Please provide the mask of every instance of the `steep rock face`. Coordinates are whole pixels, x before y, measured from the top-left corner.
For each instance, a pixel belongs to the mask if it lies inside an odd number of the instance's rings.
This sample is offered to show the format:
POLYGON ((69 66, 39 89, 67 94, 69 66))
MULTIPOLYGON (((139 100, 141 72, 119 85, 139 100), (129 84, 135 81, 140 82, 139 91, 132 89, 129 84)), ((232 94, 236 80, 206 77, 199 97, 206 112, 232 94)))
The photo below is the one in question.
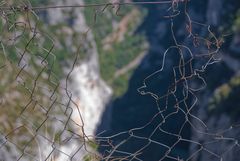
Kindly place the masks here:
MULTIPOLYGON (((67 92, 64 88, 62 92, 65 97, 66 101, 69 100, 69 93, 74 103, 70 105, 73 110, 70 118, 79 126, 74 127, 74 132, 79 135, 86 136, 94 136, 97 127, 105 107, 112 95, 112 90, 102 79, 100 75, 99 66, 98 53, 95 41, 92 32, 87 25, 83 11, 81 8, 76 8, 72 9, 67 9, 63 10, 59 9, 48 11, 45 16, 48 23, 52 26, 68 22, 61 30, 59 35, 64 34, 64 43, 70 50, 73 54, 70 53, 66 60, 67 64, 63 69, 64 71, 64 78, 61 82, 62 86, 66 86, 66 78, 69 74, 69 78, 67 81, 67 92), (78 34, 77 38, 73 37, 78 34), (76 59, 76 64, 73 63, 76 59)), ((68 160, 77 150, 82 143, 74 140, 59 148, 63 153, 56 154, 56 160, 61 161, 68 160)), ((73 0, 69 0, 65 1, 51 1, 51 5, 83 5, 85 1, 73 0)), ((84 158, 88 153, 85 148, 82 148, 71 160, 84 160, 84 158)), ((87 147, 87 151, 93 151, 91 147, 87 147)))
MULTIPOLYGON (((50 25, 54 25, 62 23, 67 21, 71 21, 70 26, 68 29, 70 33, 65 41, 72 48, 76 48, 79 46, 72 46, 71 41, 73 44, 73 38, 71 33, 78 33, 79 37, 78 42, 74 45, 79 45, 80 47, 86 49, 84 55, 86 55, 83 60, 79 60, 80 62, 75 65, 73 70, 70 76, 69 91, 73 92, 73 98, 76 102, 81 113, 83 121, 81 120, 77 109, 74 109, 73 114, 73 119, 81 125, 85 124, 84 125, 84 131, 86 135, 93 135, 96 127, 99 121, 99 119, 104 108, 112 94, 111 88, 101 79, 99 72, 98 54, 94 38, 92 32, 87 30, 89 29, 86 23, 84 15, 82 9, 73 9, 64 12, 60 8, 55 10, 49 10, 47 15, 48 19, 50 25), (83 35, 86 34, 86 37, 83 35)), ((85 1, 71 0, 52 2, 55 5, 83 5, 85 1)), ((64 69, 66 76, 71 69, 71 64, 69 69, 64 69)), ((72 60, 70 63, 73 63, 72 60)))
MULTIPOLYGON (((202 133, 193 132, 192 139, 200 142, 205 143, 204 148, 210 150, 221 157, 223 161, 224 160, 228 160, 232 161, 239 160, 239 142, 238 144, 240 130, 237 124, 239 121, 239 89, 240 88, 239 83, 239 74, 231 78, 228 82, 223 84, 215 89, 214 93, 209 97, 204 99, 204 105, 199 105, 199 109, 197 115, 200 118, 205 122, 209 129, 207 130, 199 126, 201 130, 210 133, 215 133, 217 134, 212 136, 210 135, 205 135, 202 133), (227 137, 229 139, 223 139, 227 137)), ((203 150, 196 154, 193 159, 202 161, 207 160, 219 160, 219 158, 211 156, 207 151, 203 150)), ((200 148, 193 144, 189 147, 192 152, 200 148)))
MULTIPOLYGON (((32 142, 37 142, 37 145, 26 146, 37 159, 42 160, 52 158, 59 160, 82 160, 88 153, 85 148, 89 148, 88 151, 93 151, 86 141, 87 146, 78 151, 78 148, 83 145, 82 137, 90 136, 94 135, 96 127, 109 100, 112 94, 112 89, 101 78, 99 70, 99 64, 103 65, 101 73, 105 80, 110 84, 119 90, 118 94, 125 90, 127 86, 127 81, 131 71, 138 65, 144 54, 139 49, 146 46, 139 47, 135 44, 143 43, 140 37, 132 37, 136 26, 141 18, 141 13, 135 8, 131 11, 129 8, 123 13, 130 12, 121 18, 116 15, 116 7, 108 6, 103 14, 100 10, 106 6, 88 8, 88 12, 83 8, 68 7, 63 9, 58 8, 38 10, 31 12, 30 19, 26 18, 25 10, 21 10, 24 4, 20 1, 9 1, 9 5, 17 7, 10 7, 6 2, 6 10, 12 11, 9 17, 16 15, 16 20, 27 26, 33 25, 39 33, 34 41, 28 49, 17 69, 19 69, 25 65, 28 67, 23 70, 31 73, 29 80, 26 84, 29 85, 36 84, 43 94, 36 97, 40 100, 34 100, 30 93, 30 99, 24 100, 20 98, 23 106, 18 106, 19 110, 25 107, 30 110, 30 114, 24 111, 25 115, 21 117, 25 124, 31 127, 36 136, 23 135, 24 139, 20 139, 20 136, 14 135, 17 141, 22 142, 19 147, 26 144, 27 141, 32 138, 32 142), (95 33, 88 29, 94 19, 94 12, 99 12, 97 16, 101 16, 100 24, 93 27, 98 29, 95 33), (81 139, 71 139, 65 142, 66 138, 73 136, 69 128, 81 139), (40 75, 45 79, 44 83, 37 80, 40 75), (44 70, 42 74, 37 75, 40 69, 44 70), (14 9, 18 9, 19 13, 15 15, 14 9), (40 106, 35 108, 36 103, 40 106), (32 65, 30 60, 34 59, 32 65), (35 109, 40 110, 35 113, 35 109), (121 80, 125 80, 123 84, 121 80), (39 131, 44 131, 43 134, 39 131), (123 91, 121 87, 125 88, 123 91)), ((37 1, 33 0, 31 6, 82 5, 84 1, 72 0, 49 1, 43 0, 37 1)), ((1 155, 0 159, 7 160, 16 160, 19 156, 24 160, 29 160, 27 154, 21 151, 14 152, 16 148, 12 145, 9 153, 1 155), (7 157, 8 154, 13 155, 13 157, 7 157)), ((24 50, 26 44, 33 32, 28 30, 29 37, 18 36, 22 38, 16 46, 24 50)), ((12 106, 10 111, 2 113, 9 115, 14 114, 11 118, 10 124, 14 124, 16 120, 20 116, 12 106)), ((3 137, 0 142, 4 146, 1 151, 1 154, 7 152, 9 142, 3 137)), ((11 59, 18 59, 21 54, 17 52, 13 52, 10 48, 15 48, 14 43, 13 46, 9 47, 11 59)), ((21 31, 9 31, 13 37, 21 33, 21 31)), ((18 93, 14 93, 12 98, 22 96, 25 91, 18 93)), ((11 78, 18 75, 16 72, 11 75, 5 75, 11 78)), ((98 2, 85 0, 88 3, 102 3, 102 0, 98 2)), ((109 126, 109 120, 104 116, 104 120, 108 122, 104 126, 109 126)), ((1 67, 7 69, 0 59, 1 67)), ((3 116, 1 121, 8 126, 3 116)), ((7 103, 13 103, 10 99, 6 102, 6 107, 8 107, 7 103)), ((4 94, 8 97, 8 91, 3 90, 4 94)), ((4 132, 1 136, 7 135, 8 131, 4 132)), ((26 7, 31 4, 26 2, 26 7)), ((5 98, 1 100, 5 104, 5 98)), ((22 82, 24 87, 26 82, 22 82)), ((9 130, 14 130, 15 126, 9 130)), ((5 56, 2 53, 1 58, 5 56)))
MULTIPOLYGON (((203 120, 208 128, 208 131, 200 125, 196 124, 200 131, 216 134, 215 136, 205 135, 204 133, 200 133, 194 129, 192 131, 192 140, 203 143, 205 148, 214 153, 215 156, 211 155, 207 150, 201 150, 194 156, 193 160, 208 161, 212 160, 214 161, 219 159, 232 161, 239 160, 239 155, 237 155, 239 148, 238 142, 239 128, 234 125, 240 120, 234 116, 239 116, 239 101, 232 102, 238 96, 237 92, 239 87, 231 88, 227 87, 226 83, 230 82, 234 79, 237 79, 233 77, 239 72, 239 68, 240 60, 235 58, 236 52, 232 52, 232 48, 235 44, 238 33, 236 33, 230 38, 226 38, 226 44, 222 47, 221 58, 221 62, 214 65, 207 70, 205 78, 208 84, 207 88, 199 94, 199 98, 198 109, 195 114, 199 119, 203 120), (229 140, 221 139, 221 137, 229 138, 229 140)), ((229 22, 230 16, 227 15, 236 15, 236 12, 239 7, 239 3, 224 1, 218 1, 210 0, 207 7, 207 22, 217 28, 221 26, 226 26, 231 29, 234 22, 229 22)), ((191 154, 192 153, 200 148, 196 145, 191 143, 190 150, 191 154)))

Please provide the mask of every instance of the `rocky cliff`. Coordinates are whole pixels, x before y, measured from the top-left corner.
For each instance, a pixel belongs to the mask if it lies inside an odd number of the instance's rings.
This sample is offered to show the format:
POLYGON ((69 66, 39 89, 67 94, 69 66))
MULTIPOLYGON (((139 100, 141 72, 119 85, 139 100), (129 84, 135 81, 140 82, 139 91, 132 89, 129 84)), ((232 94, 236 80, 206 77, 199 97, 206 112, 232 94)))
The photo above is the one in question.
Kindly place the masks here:
MULTIPOLYGON (((28 10, 24 4, 31 5, 27 2, 11 1, 0 4, 11 9, 1 11, 1 37, 0 72, 1 76, 0 87, 1 104, 0 119, 0 160, 40 160, 53 159, 62 161, 69 160, 97 160, 90 155, 103 156, 106 161, 112 157, 135 160, 197 160, 201 161, 224 160, 234 161, 239 159, 238 153, 239 149, 238 139, 239 131, 239 126, 233 124, 239 121, 239 40, 240 27, 239 14, 239 2, 232 0, 210 0, 194 1, 190 0, 187 5, 187 11, 194 25, 191 26, 184 10, 185 5, 184 1, 176 1, 172 4, 152 4, 135 6, 111 4, 84 8, 80 7, 45 9, 25 14, 28 10), (203 55, 221 46, 219 52, 212 57, 206 59, 203 55), (206 85, 204 89, 193 94, 194 89, 199 88, 206 85), (98 147, 93 141, 99 143, 99 153, 94 150, 98 147), (205 37, 204 42, 196 37, 205 37), (178 47, 179 43, 187 47, 178 47), (101 136, 98 138, 92 137, 92 135, 101 136)), ((37 1, 31 0, 32 6, 48 5, 52 6, 94 4, 109 2, 100 0, 69 0, 49 1, 41 0, 37 1)))

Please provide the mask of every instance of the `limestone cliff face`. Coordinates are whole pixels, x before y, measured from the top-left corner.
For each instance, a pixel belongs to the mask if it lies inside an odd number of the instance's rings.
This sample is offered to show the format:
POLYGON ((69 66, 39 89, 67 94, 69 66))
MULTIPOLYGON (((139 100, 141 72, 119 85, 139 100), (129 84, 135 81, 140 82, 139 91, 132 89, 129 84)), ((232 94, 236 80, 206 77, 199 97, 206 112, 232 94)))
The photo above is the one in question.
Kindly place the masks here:
MULTIPOLYGON (((19 147, 24 146, 30 137, 35 145, 25 146, 34 152, 33 156, 42 160, 49 158, 59 160, 68 160, 70 156, 75 155, 71 160, 83 160, 83 157, 89 153, 85 152, 94 150, 88 145, 84 148, 78 151, 79 146, 83 144, 82 137, 90 136, 91 140, 96 133, 96 129, 103 116, 106 122, 103 127, 109 127, 111 118, 102 115, 112 96, 112 87, 118 88, 119 95, 127 89, 127 82, 133 69, 138 65, 144 54, 139 49, 145 48, 140 37, 134 38, 135 29, 141 18, 139 10, 132 6, 126 10, 124 8, 123 13, 130 12, 122 17, 116 15, 117 6, 111 6, 111 5, 87 8, 81 7, 57 8, 51 9, 35 10, 28 16, 22 8, 25 3, 18 1, 7 1, 4 5, 9 12, 10 19, 15 18, 11 21, 10 28, 15 29, 15 21, 22 25, 28 26, 29 30, 25 31, 22 26, 15 30, 10 31, 6 27, 6 53, 10 55, 9 61, 17 60, 8 66, 14 66, 16 70, 20 70, 20 74, 13 73, 11 68, 8 70, 10 74, 5 76, 13 78, 17 75, 19 76, 11 86, 16 87, 18 82, 27 89, 29 88, 24 85, 36 85, 35 93, 41 92, 41 95, 31 95, 25 100, 22 99, 26 91, 22 91, 16 94, 14 93, 12 98, 20 97, 22 106, 16 105, 19 111, 12 105, 10 109, 6 112, 0 113, 4 115, 1 119, 11 115, 7 121, 1 120, 5 125, 13 130, 22 123, 30 128, 30 132, 25 129, 26 134, 22 134, 24 139, 17 139, 21 137, 15 134, 14 137, 19 142, 19 147), (71 139, 67 142, 64 142, 67 137, 73 137, 69 130, 70 128, 74 134, 79 135, 79 139, 71 139), (9 47, 9 35, 15 40, 15 36, 20 38, 9 47), (36 39, 32 38, 32 26, 36 27, 37 34, 36 39), (20 52, 26 50, 19 64, 15 62, 21 57, 20 52), (35 41, 26 49, 26 43, 30 39, 35 41), (28 79, 29 82, 19 81, 20 77, 28 79), (17 116, 22 109, 24 116, 17 116), (57 148, 53 148, 52 142, 56 143, 57 148), (87 26, 92 22, 101 24, 94 24, 87 26), (42 68, 42 73, 36 73, 42 68), (19 12, 15 15, 16 8, 19 12), (98 13, 94 18, 94 12, 98 13), (21 37, 21 33, 27 34, 21 37), (26 105, 27 111, 23 110, 26 105), (37 112, 33 111, 36 109, 40 110, 37 112), (49 137, 50 142, 46 141, 49 137), (9 121, 11 126, 7 125, 9 121), (93 22, 96 17, 97 21, 93 22)), ((69 0, 49 1, 41 0, 39 1, 30 1, 27 5, 32 2, 32 6, 40 6, 83 5, 85 1, 73 0, 69 0)), ((7 160, 15 160, 18 156, 25 160, 29 160, 29 156, 20 150, 15 152, 14 144, 7 154, 0 155, 0 159, 7 160)), ((3 130, 1 141, 4 150, 0 151, 1 154, 6 152, 8 147, 9 142, 4 140, 4 136, 8 134, 7 130, 3 130)), ((7 108, 9 103, 13 103, 10 99, 4 98, 2 102, 7 108)), ((102 1, 86 0, 87 3, 104 3, 102 1)), ((7 68, 7 64, 3 64, 1 59, 1 64, 0 69, 7 68)), ((5 19, 1 17, 2 24, 9 23, 5 19)), ((3 90, 5 97, 11 92, 3 90)), ((11 85, 6 83, 7 88, 11 85)), ((1 58, 6 55, 2 54, 1 58)), ((2 70, 0 72, 6 72, 2 70)))
MULTIPOLYGON (((151 97, 138 95, 137 89, 143 85, 143 80, 162 66, 163 53, 173 42, 170 27, 170 22, 165 17, 169 6, 161 5, 147 5, 140 8, 148 11, 145 18, 141 17, 139 10, 132 6, 129 11, 122 19, 113 14, 117 11, 101 13, 96 18, 96 33, 89 29, 84 8, 51 9, 42 11, 39 16, 44 22, 43 28, 48 32, 48 27, 55 28, 49 34, 55 40, 54 44, 57 49, 54 54, 61 62, 59 68, 63 74, 61 81, 63 100, 66 106, 70 96, 73 102, 69 105, 73 111, 71 118, 78 126, 73 127, 76 134, 94 135, 106 130, 105 136, 113 135, 133 128, 140 127, 149 122, 158 111, 155 100, 151 97), (144 33, 149 45, 149 50, 143 52, 133 47, 140 46, 145 48, 140 38, 134 39, 139 33, 144 33), (109 83, 121 92, 112 100, 113 89, 109 85, 109 83), (143 20, 137 31, 134 27, 143 20), (102 62, 104 70, 99 70, 102 62), (127 88, 121 91, 122 87, 127 88)), ((204 121, 210 129, 219 129, 215 133, 227 128, 226 136, 237 138, 239 134, 239 128, 230 125, 234 122, 239 121, 239 88, 239 68, 240 64, 239 55, 239 32, 231 37, 226 36, 226 41, 221 50, 222 61, 210 66, 205 73, 205 77, 208 84, 207 88, 198 94, 199 102, 192 112, 198 118, 204 121)), ((194 21, 210 24, 215 33, 222 31, 220 26, 232 27, 231 14, 235 15, 240 3, 235 0, 202 0, 202 1, 189 1, 189 13, 194 21)), ((156 92, 166 92, 167 87, 172 79, 172 67, 178 61, 173 49, 165 61, 166 65, 164 69, 158 76, 151 79, 148 87, 156 92)), ((69 139, 71 141, 56 148, 62 152, 54 152, 52 158, 58 161, 64 161, 74 154, 82 144, 82 140, 69 139)), ((231 148, 233 144, 222 141, 218 144, 208 144, 208 148, 217 153, 230 150, 228 154, 223 156, 224 160, 232 161, 239 160, 238 151, 231 148)), ((159 145, 151 144, 137 157, 143 160, 157 161, 164 155, 164 151, 159 152, 159 145)), ((189 44, 186 33, 186 29, 184 15, 174 20, 175 26, 174 31, 179 42, 189 44)), ((132 137, 127 143, 122 145, 119 150, 128 156, 148 143, 132 137)), ((188 126, 183 131, 182 136, 203 143, 219 139, 205 136, 188 126)), ((39 136, 36 155, 39 160, 44 160, 52 150, 52 144, 39 136)), ((0 160, 15 160, 23 153, 10 143, 10 150, 4 147, 0 149, 0 160)), ((166 131, 176 132, 185 120, 185 115, 176 115, 173 119, 167 120, 164 127, 166 131)), ((172 153, 179 153, 183 156, 188 156, 199 148, 195 143, 184 143, 176 146, 172 153)), ((165 135, 162 131, 158 131, 150 138, 158 142, 170 145, 175 139, 165 135)), ((149 137, 161 120, 154 120, 152 125, 142 129, 137 132, 141 137, 149 137)), ((47 3, 53 5, 77 5, 84 4, 84 0, 52 0, 47 3)), ((194 160, 205 161, 216 161, 203 151, 194 156, 194 160)), ((71 160, 82 160, 88 153, 83 147, 71 160)), ((125 136, 113 138, 113 144, 121 143, 131 133, 127 132, 125 136)), ((206 48, 196 48, 192 45, 191 50, 195 53, 206 50, 206 48)), ((198 33, 206 36, 207 31, 200 28, 195 28, 198 33)), ((58 121, 58 125, 53 123, 56 129, 60 129, 64 126, 58 121)), ((13 102, 4 98, 0 105, 13 102)), ((201 66, 202 61, 194 62, 194 66, 201 66)), ((169 107, 174 104, 174 99, 170 97, 169 107)), ((29 114, 21 117, 30 122, 29 114)), ((11 98, 19 97, 20 93, 13 93, 11 98)), ((108 149, 100 146, 98 151, 103 152, 108 149)), ((1 136, 0 143, 4 146, 5 138, 1 136)), ((6 124, 6 114, 0 120, 6 124)), ((192 81, 193 85, 198 85, 198 82, 192 81)), ((93 151, 92 147, 87 147, 89 151, 93 151)), ((199 130, 206 130, 199 125, 199 130)), ((20 139, 32 138, 24 136, 20 139)), ((11 95, 5 92, 6 97, 11 95)), ((238 141, 233 143, 238 146, 238 141)), ((100 11, 96 7, 94 11, 100 11)), ((4 82, 8 81, 4 76, 4 82)), ((90 18, 94 19, 93 13, 90 18)), ((63 115, 57 118, 62 119, 63 115)), ((1 73, 6 72, 2 69, 1 73)))
MULTIPOLYGON (((73 59, 69 62, 69 66, 64 68, 65 78, 69 73, 71 71, 68 84, 69 84, 68 89, 72 94, 73 99, 76 104, 76 106, 73 105, 73 112, 71 117, 76 123, 80 125, 75 132, 81 135, 94 136, 97 127, 100 121, 103 112, 112 95, 112 91, 111 87, 106 84, 102 79, 100 75, 99 62, 98 57, 98 53, 96 45, 92 32, 89 28, 86 23, 85 17, 83 13, 83 9, 78 9, 64 10, 49 10, 47 14, 49 25, 56 25, 67 21, 71 21, 70 26, 67 26, 68 34, 64 42, 69 45, 70 48, 78 48, 78 46, 85 49, 84 54, 85 55, 83 59, 79 58, 72 71, 73 59), (75 43, 75 47, 70 43, 73 42, 73 33, 79 35, 78 42, 75 43), (83 132, 81 126, 83 126, 83 132)), ((79 145, 78 141, 62 146, 60 149, 67 154, 71 155, 79 145)), ((68 0, 66 1, 51 1, 55 5, 80 5, 84 4, 84 1, 74 0, 68 0)), ((74 157, 80 160, 88 153, 84 150, 80 150, 83 151, 79 153, 74 157)), ((69 158, 64 154, 60 154, 57 158, 58 161, 63 161, 69 158)), ((65 79, 62 80, 63 84, 65 83, 65 79)), ((62 91, 65 96, 65 91, 62 91)), ((88 149, 91 151, 91 148, 88 149)))
MULTIPOLYGON (((70 31, 65 42, 71 48, 77 48, 79 44, 79 46, 86 49, 84 55, 85 55, 83 59, 78 61, 73 70, 70 76, 69 89, 67 89, 73 93, 73 98, 76 102, 81 113, 82 121, 79 115, 78 110, 75 108, 73 112, 73 119, 81 125, 85 124, 84 125, 84 131, 86 135, 94 135, 96 128, 102 113, 111 96, 112 92, 111 88, 101 79, 99 66, 98 53, 95 41, 92 32, 89 28, 86 23, 85 17, 83 13, 83 9, 72 9, 64 11, 60 9, 54 10, 49 10, 46 17, 48 17, 49 25, 56 25, 67 21, 71 21, 70 26, 65 27, 70 31), (78 42, 74 46, 70 43, 73 41, 73 33, 79 34, 78 42), (83 35, 86 34, 86 36, 83 35)), ((84 4, 84 1, 74 0, 68 0, 66 1, 52 1, 52 5, 80 5, 84 4)), ((69 68, 64 69, 66 76, 72 67, 73 60, 71 60, 69 68)))

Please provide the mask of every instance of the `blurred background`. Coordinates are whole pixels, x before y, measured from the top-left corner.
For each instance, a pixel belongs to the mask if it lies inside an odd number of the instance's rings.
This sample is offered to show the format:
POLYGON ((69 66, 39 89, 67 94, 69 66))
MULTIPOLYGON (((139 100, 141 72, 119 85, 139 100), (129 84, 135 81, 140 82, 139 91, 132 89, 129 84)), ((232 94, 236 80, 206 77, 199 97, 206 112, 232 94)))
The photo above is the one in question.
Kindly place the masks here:
POLYGON ((235 161, 240 160, 239 152, 240 148, 238 142, 240 134, 239 122, 240 107, 240 3, 236 0, 230 0, 150 1, 154 3, 138 3, 143 1, 125 0, 121 1, 95 0, 31 0, 27 1, 1 0, 0 5, 1 10, 0 28, 1 32, 0 49, 0 160, 8 161, 19 160, 54 160, 58 161, 73 160, 132 160, 155 161, 159 160, 168 161, 180 160, 205 161, 235 161), (186 47, 176 48, 178 44, 186 47), (168 2, 163 4, 153 2, 168 2), (178 83, 174 80, 184 80, 178 83), (59 6, 55 8, 50 6, 59 6))

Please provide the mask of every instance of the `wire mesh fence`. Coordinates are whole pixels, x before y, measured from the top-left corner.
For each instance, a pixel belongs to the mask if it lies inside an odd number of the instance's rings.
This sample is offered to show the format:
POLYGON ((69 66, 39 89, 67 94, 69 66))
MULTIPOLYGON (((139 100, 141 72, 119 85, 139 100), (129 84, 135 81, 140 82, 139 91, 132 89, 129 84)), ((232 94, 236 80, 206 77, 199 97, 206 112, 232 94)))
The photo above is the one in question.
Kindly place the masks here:
MULTIPOLYGON (((49 5, 45 4, 36 6, 27 1, 1 1, 0 6, 1 51, 0 66, 1 79, 0 94, 1 98, 0 103, 1 110, 0 115, 0 160, 35 160, 39 161, 46 160, 144 160, 140 157, 148 147, 154 145, 159 152, 158 160, 168 160, 185 161, 196 160, 202 153, 206 153, 214 160, 227 160, 229 155, 236 155, 240 147, 238 140, 239 125, 232 123, 227 127, 219 129, 209 129, 206 123, 194 113, 199 104, 197 92, 204 91, 207 84, 203 75, 209 66, 220 61, 220 50, 223 42, 222 35, 216 36, 210 25, 194 21, 188 13, 188 0, 172 0, 172 1, 134 2, 130 1, 86 4, 82 2, 71 5, 49 5), (76 92, 77 84, 73 86, 72 77, 80 65, 84 63, 81 59, 85 58, 90 65, 89 68, 97 68, 96 59, 90 58, 95 52, 96 44, 91 41, 94 35, 90 32, 95 29, 98 19, 105 16, 105 12, 109 11, 118 17, 122 16, 121 11, 126 7, 132 7, 137 5, 155 5, 160 6, 165 5, 168 9, 163 17, 170 25, 172 44, 162 54, 163 58, 161 68, 145 78, 141 86, 136 90, 140 95, 149 96, 156 102, 156 109, 155 115, 143 126, 109 135, 104 131, 100 134, 92 135, 87 128, 86 118, 92 118, 85 116, 76 92), (83 21, 73 34, 64 21, 57 25, 44 16, 46 11, 55 12, 62 10, 73 13, 77 13, 80 20, 83 7, 93 11, 90 27, 83 21), (182 43, 177 40, 175 30, 175 20, 184 15, 184 21, 186 40, 190 43, 182 43), (152 87, 154 80, 160 80, 165 70, 168 73, 162 89, 156 89, 152 87), (124 150, 122 146, 134 141, 140 148, 124 150), (178 148, 186 144, 192 144, 189 154, 184 153, 178 148), (186 137, 190 131, 199 136, 204 137, 206 141, 202 141, 192 137, 186 137), (146 137, 141 134, 141 130, 148 128, 152 126, 154 130, 150 131, 146 137), (171 64, 167 61, 169 55, 174 55, 176 60, 171 64), (174 130, 167 126, 168 122, 175 122, 174 130), (198 33, 195 28, 200 28, 205 31, 205 34, 198 33), (69 39, 69 45, 61 42, 65 39, 69 39), (216 145, 226 148, 215 149, 216 145), (166 138, 170 138, 171 142, 166 143, 166 138), (193 47, 202 51, 192 50, 193 47)), ((98 72, 96 77, 100 77, 98 72)))

